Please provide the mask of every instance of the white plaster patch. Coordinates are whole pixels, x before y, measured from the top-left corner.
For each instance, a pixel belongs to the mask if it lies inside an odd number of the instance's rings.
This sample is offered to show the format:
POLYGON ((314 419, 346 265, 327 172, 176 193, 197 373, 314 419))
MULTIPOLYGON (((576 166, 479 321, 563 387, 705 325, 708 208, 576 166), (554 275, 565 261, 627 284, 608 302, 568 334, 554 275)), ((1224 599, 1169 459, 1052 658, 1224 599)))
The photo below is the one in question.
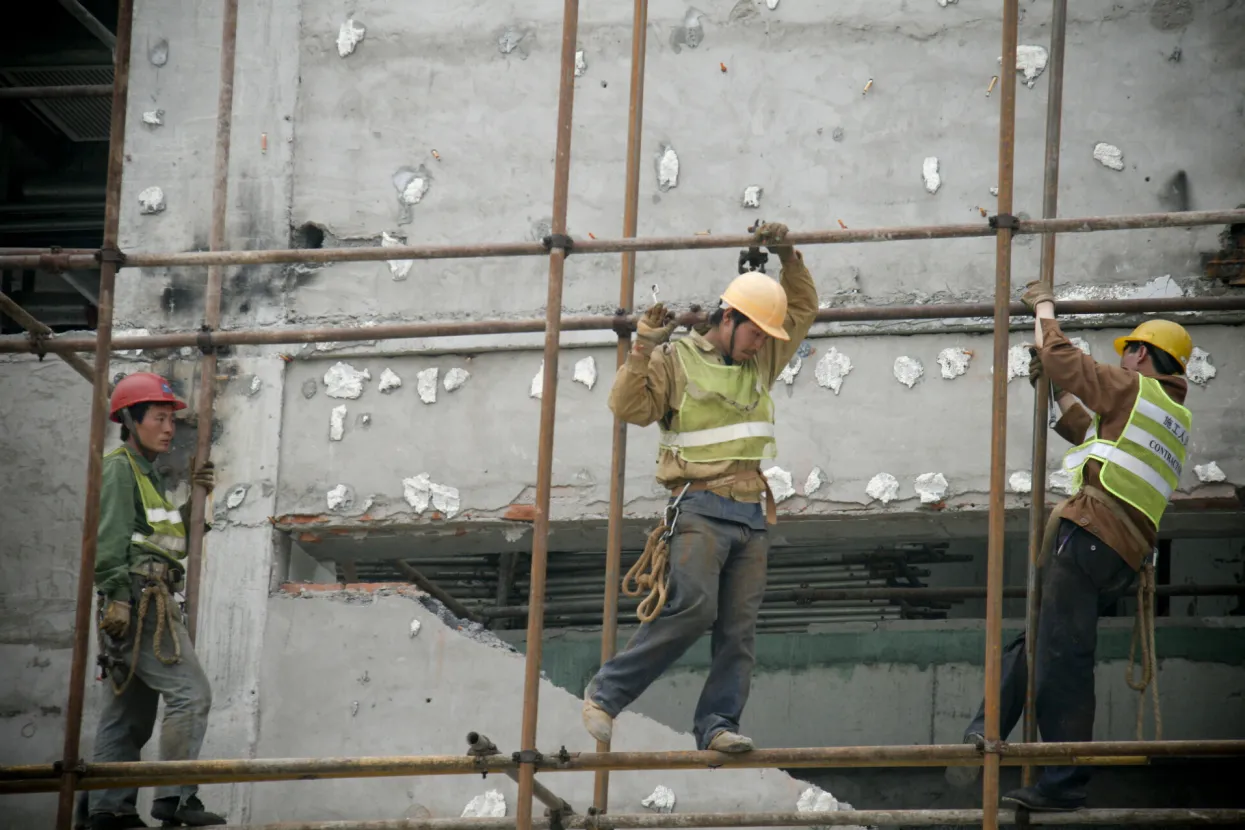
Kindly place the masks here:
POLYGON ((436 402, 437 388, 439 374, 439 370, 435 367, 418 372, 417 377, 417 391, 422 402, 426 404, 432 404, 436 402))
POLYGON ((667 191, 677 186, 680 169, 679 157, 672 146, 662 144, 657 161, 658 188, 663 192, 667 191))
POLYGON ((1105 167, 1116 171, 1120 171, 1124 169, 1124 165, 1122 155, 1122 150, 1117 146, 1103 142, 1098 142, 1093 149, 1093 158, 1105 167))
POLYGON ((418 204, 429 190, 429 180, 423 176, 414 176, 405 186, 402 190, 401 195, 401 201, 406 205, 410 206, 418 204))
POLYGON ((366 27, 352 19, 348 19, 341 25, 337 38, 337 49, 340 57, 345 58, 354 52, 357 46, 364 38, 366 34, 366 27))
POLYGON ((885 504, 896 498, 898 494, 898 481, 893 475, 884 472, 876 475, 872 478, 866 487, 866 493, 870 498, 878 500, 885 504))
POLYGON ((1186 376, 1191 382, 1204 385, 1217 374, 1217 369, 1210 362, 1210 354, 1198 347, 1194 347, 1186 368, 1186 376))
POLYGON ((142 115, 142 121, 145 125, 152 126, 163 126, 163 118, 165 113, 163 109, 157 109, 150 111, 145 111, 142 115))
POLYGON ((1031 357, 1027 346, 1022 344, 1009 347, 1008 353, 1008 382, 1018 377, 1028 377, 1031 357))
MULTIPOLYGON (((1037 79, 1046 68, 1048 61, 1048 52, 1044 47, 1036 45, 1017 45, 1016 70, 1023 73, 1025 85, 1029 88, 1033 88, 1037 79)), ((1002 57, 997 60, 1001 65, 1002 57)))
POLYGON ((922 166, 922 176, 925 188, 929 194, 935 194, 939 189, 942 182, 939 170, 939 159, 936 157, 928 157, 924 159, 922 166))
POLYGON ((249 485, 245 484, 239 484, 230 490, 226 497, 226 505, 227 509, 236 509, 244 502, 249 490, 249 485))
POLYGON ((971 351, 958 347, 952 347, 941 350, 937 359, 940 366, 941 376, 945 379, 950 380, 965 374, 973 355, 971 351))
POLYGON ((506 528, 503 532, 503 536, 506 541, 510 543, 517 542, 531 529, 529 525, 514 525, 506 528))
POLYGON ((780 0, 766 0, 766 4, 768 9, 772 11, 778 7, 780 0))
POLYGON ((402 381, 399 375, 389 368, 382 370, 378 388, 381 393, 386 393, 402 386, 402 381))
POLYGON ((814 467, 810 472, 804 485, 804 496, 810 496, 817 492, 828 480, 827 476, 820 467, 814 467))
POLYGON ((416 637, 419 633, 422 627, 422 623, 417 619, 413 619, 410 623, 409 632, 410 639, 416 637))
POLYGON ((541 399, 543 393, 544 373, 544 362, 542 361, 538 370, 531 381, 529 389, 529 397, 537 399, 541 399))
POLYGON ((999 189, 996 185, 989 188, 989 192, 994 196, 997 197, 999 193, 999 189))
POLYGON ((753 185, 745 187, 742 198, 742 203, 745 208, 759 208, 763 192, 763 187, 753 185))
POLYGON ((452 518, 460 511, 460 494, 458 489, 447 485, 432 483, 430 486, 432 506, 445 515, 446 520, 452 518))
POLYGON ((1083 338, 1077 337, 1070 337, 1070 342, 1086 355, 1091 355, 1091 347, 1088 341, 1083 338))
POLYGON ((850 359, 836 348, 832 346, 828 352, 819 360, 815 368, 815 377, 818 384, 824 388, 830 388, 837 396, 842 388, 843 381, 853 368, 850 359))
POLYGON ((784 368, 777 378, 777 380, 781 381, 789 386, 793 384, 796 377, 802 369, 802 359, 797 353, 784 368))
POLYGON ((1204 465, 1195 465, 1194 471, 1199 481, 1203 483, 1214 483, 1226 481, 1226 475, 1215 461, 1211 461, 1204 465))
POLYGON ((263 383, 261 378, 258 375, 253 377, 249 385, 246 393, 248 397, 253 397, 261 391, 263 383))
POLYGON ((763 471, 768 482, 776 503, 781 503, 795 494, 791 473, 779 467, 775 466, 763 471))
POLYGON ((669 814, 673 812, 676 802, 676 797, 673 790, 663 785, 658 785, 653 793, 640 802, 643 807, 653 812, 669 814))
POLYGON ((945 498, 949 485, 942 473, 926 473, 917 476, 914 482, 914 487, 922 504, 932 504, 941 502, 945 498))
POLYGON ((463 386, 470 376, 470 374, 467 370, 457 367, 447 370, 443 382, 443 386, 447 392, 452 392, 463 386))
POLYGON ((424 512, 431 503, 431 485, 430 477, 426 474, 420 474, 414 477, 403 479, 403 495, 408 504, 418 513, 424 512))
POLYGON ((583 384, 590 390, 594 387, 597 379, 597 371, 594 358, 591 355, 578 361, 575 365, 573 377, 573 381, 583 384))
POLYGON ((1050 473, 1048 477, 1048 489, 1061 494, 1069 496, 1073 494, 1073 473, 1070 471, 1061 468, 1050 473))
POLYGON ((1148 281, 1140 285, 1117 284, 1103 285, 1078 285, 1066 286, 1056 290, 1057 300, 1129 299, 1158 298, 1176 298, 1185 296, 1185 291, 1169 274, 1148 281))
POLYGON ((1028 471, 1016 471, 1011 474, 1008 481, 1009 487, 1014 493, 1024 494, 1032 492, 1032 474, 1028 471))
POLYGON ((166 208, 165 196, 163 190, 157 186, 153 186, 145 189, 140 192, 138 198, 140 206, 140 213, 146 215, 151 215, 163 212, 166 208))
POLYGON ((911 389, 924 374, 923 366, 920 361, 908 356, 900 356, 894 361, 893 372, 896 380, 911 389))
POLYGON ((350 495, 349 489, 345 484, 340 484, 327 492, 326 497, 327 506, 329 510, 336 510, 343 507, 348 508, 353 501, 350 495))
POLYGON ((952 4, 957 4, 959 0, 938 0, 939 6, 944 8, 952 4))
POLYGON ((339 361, 327 371, 323 378, 323 382, 327 388, 326 394, 330 397, 342 399, 358 399, 363 392, 363 383, 371 379, 370 373, 367 369, 360 371, 356 370, 349 364, 339 361))
POLYGON ((575 56, 575 63, 574 74, 577 78, 583 76, 586 72, 587 68, 587 64, 584 50, 577 50, 575 56))
POLYGON ((330 441, 341 441, 343 437, 345 418, 347 412, 347 408, 344 404, 336 407, 331 411, 330 420, 330 441))
MULTIPOLYGON (((394 281, 406 280, 413 265, 413 260, 388 260, 387 263, 394 281)), ((405 246, 405 239, 382 231, 381 246, 387 248, 405 246)))
POLYGON ((506 816, 506 806, 503 794, 496 790, 489 790, 485 794, 476 796, 467 804, 462 813, 461 817, 466 818, 500 818, 506 816))

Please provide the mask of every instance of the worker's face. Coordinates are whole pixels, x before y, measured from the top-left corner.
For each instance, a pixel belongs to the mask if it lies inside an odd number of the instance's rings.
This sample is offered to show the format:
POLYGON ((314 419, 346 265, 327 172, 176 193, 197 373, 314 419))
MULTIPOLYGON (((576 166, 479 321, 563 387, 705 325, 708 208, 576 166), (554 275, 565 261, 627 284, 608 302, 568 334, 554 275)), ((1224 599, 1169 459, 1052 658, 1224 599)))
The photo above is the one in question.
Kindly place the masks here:
POLYGON ((1140 371, 1141 367, 1148 357, 1146 350, 1140 343, 1134 342, 1130 342, 1126 347, 1122 356, 1120 364, 1122 368, 1134 371, 1140 371))
POLYGON ((142 447, 154 452, 163 453, 169 449, 175 430, 174 409, 171 404, 153 404, 146 409, 143 420, 135 425, 137 436, 142 447))
POLYGON ((733 352, 731 356, 732 362, 741 363, 753 359, 769 339, 768 335, 748 319, 737 323, 732 317, 733 333, 733 341, 730 339, 732 332, 727 332, 727 342, 733 342, 733 352))

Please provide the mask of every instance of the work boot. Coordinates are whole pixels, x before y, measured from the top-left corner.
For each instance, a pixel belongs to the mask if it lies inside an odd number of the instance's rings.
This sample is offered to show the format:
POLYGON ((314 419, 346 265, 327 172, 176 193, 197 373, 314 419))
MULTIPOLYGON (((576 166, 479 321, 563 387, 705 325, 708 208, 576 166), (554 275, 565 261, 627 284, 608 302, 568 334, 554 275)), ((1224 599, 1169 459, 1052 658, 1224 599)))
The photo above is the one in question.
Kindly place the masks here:
MULTIPOLYGON (((980 776, 982 768, 979 764, 970 766, 950 766, 946 767, 944 775, 946 781, 953 786, 959 788, 966 788, 976 784, 980 776)), ((963 743, 976 745, 980 749, 984 748, 984 736, 979 733, 970 732, 964 736, 963 743)))
POLYGON ((1029 786, 1010 791, 1002 797, 1002 803, 1036 812, 1071 812, 1076 811, 1084 807, 1084 799, 1073 799, 1045 794, 1038 786, 1029 786))
POLYGON ((89 816, 88 825, 91 830, 132 830, 136 828, 145 828, 149 826, 136 814, 124 814, 96 813, 89 816))
POLYGON ((610 742, 612 735, 612 725, 613 719, 597 704, 590 697, 585 696, 582 709, 582 718, 585 729, 596 740, 602 742, 610 742))
POLYGON ((709 750, 733 754, 751 751, 755 748, 754 742, 750 738, 730 731, 724 730, 719 732, 713 737, 708 746, 709 750))
POLYGON ((190 826, 194 827, 226 825, 226 821, 224 817, 206 810, 197 796, 191 796, 182 803, 178 797, 169 797, 154 800, 152 808, 152 817, 162 821, 164 827, 190 826))

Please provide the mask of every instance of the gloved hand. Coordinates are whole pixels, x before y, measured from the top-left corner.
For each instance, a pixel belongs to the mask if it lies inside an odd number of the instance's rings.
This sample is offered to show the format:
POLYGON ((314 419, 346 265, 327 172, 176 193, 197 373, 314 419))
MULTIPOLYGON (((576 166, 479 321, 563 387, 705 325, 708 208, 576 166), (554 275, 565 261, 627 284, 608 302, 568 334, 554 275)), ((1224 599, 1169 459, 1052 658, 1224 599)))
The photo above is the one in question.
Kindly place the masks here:
POLYGON ((191 467, 190 480, 192 485, 202 486, 208 495, 214 491, 215 481, 214 463, 209 460, 200 468, 196 469, 193 455, 191 461, 191 467))
POLYGON ((99 628, 107 635, 116 640, 123 639, 128 631, 130 620, 130 603, 118 600, 108 600, 99 628))
MULTIPOLYGON (((1031 386, 1035 388, 1038 382, 1046 379, 1044 369, 1037 349, 1030 346, 1029 351, 1031 357, 1029 368, 1029 379, 1031 386)), ((1052 399, 1057 399, 1062 390, 1052 381, 1050 381, 1050 391, 1052 399)))
POLYGON ((668 341, 676 325, 673 313, 667 311, 663 303, 658 303, 650 308, 637 322, 636 338, 636 348, 647 354, 660 345, 668 341))
POLYGON ((774 222, 762 224, 755 232, 755 236, 758 243, 766 246, 769 251, 784 261, 794 255, 794 246, 783 244, 788 232, 788 228, 785 224, 774 222))
POLYGON ((1056 298, 1050 289, 1043 286, 1040 281, 1032 281, 1026 285, 1026 289, 1022 295, 1021 300, 1030 311, 1036 313, 1037 309, 1037 305, 1043 302, 1051 302, 1053 306, 1056 298))

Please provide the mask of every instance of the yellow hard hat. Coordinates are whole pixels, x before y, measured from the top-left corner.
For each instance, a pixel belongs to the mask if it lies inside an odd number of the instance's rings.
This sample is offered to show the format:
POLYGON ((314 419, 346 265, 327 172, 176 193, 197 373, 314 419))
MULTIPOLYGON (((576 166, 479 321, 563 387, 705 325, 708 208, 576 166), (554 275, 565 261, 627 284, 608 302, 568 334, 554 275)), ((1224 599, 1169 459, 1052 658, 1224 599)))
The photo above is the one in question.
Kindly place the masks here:
POLYGON ((730 308, 737 310, 770 336, 783 341, 791 339, 783 328, 787 310, 787 297, 781 285, 773 279, 760 272, 747 272, 732 281, 721 296, 721 300, 730 308))
POLYGON ((1117 338, 1114 342, 1117 353, 1122 355, 1129 342, 1140 342, 1150 344, 1175 358, 1182 367, 1187 365, 1193 346, 1191 336, 1185 328, 1177 323, 1161 319, 1147 320, 1135 328, 1129 335, 1117 338))

